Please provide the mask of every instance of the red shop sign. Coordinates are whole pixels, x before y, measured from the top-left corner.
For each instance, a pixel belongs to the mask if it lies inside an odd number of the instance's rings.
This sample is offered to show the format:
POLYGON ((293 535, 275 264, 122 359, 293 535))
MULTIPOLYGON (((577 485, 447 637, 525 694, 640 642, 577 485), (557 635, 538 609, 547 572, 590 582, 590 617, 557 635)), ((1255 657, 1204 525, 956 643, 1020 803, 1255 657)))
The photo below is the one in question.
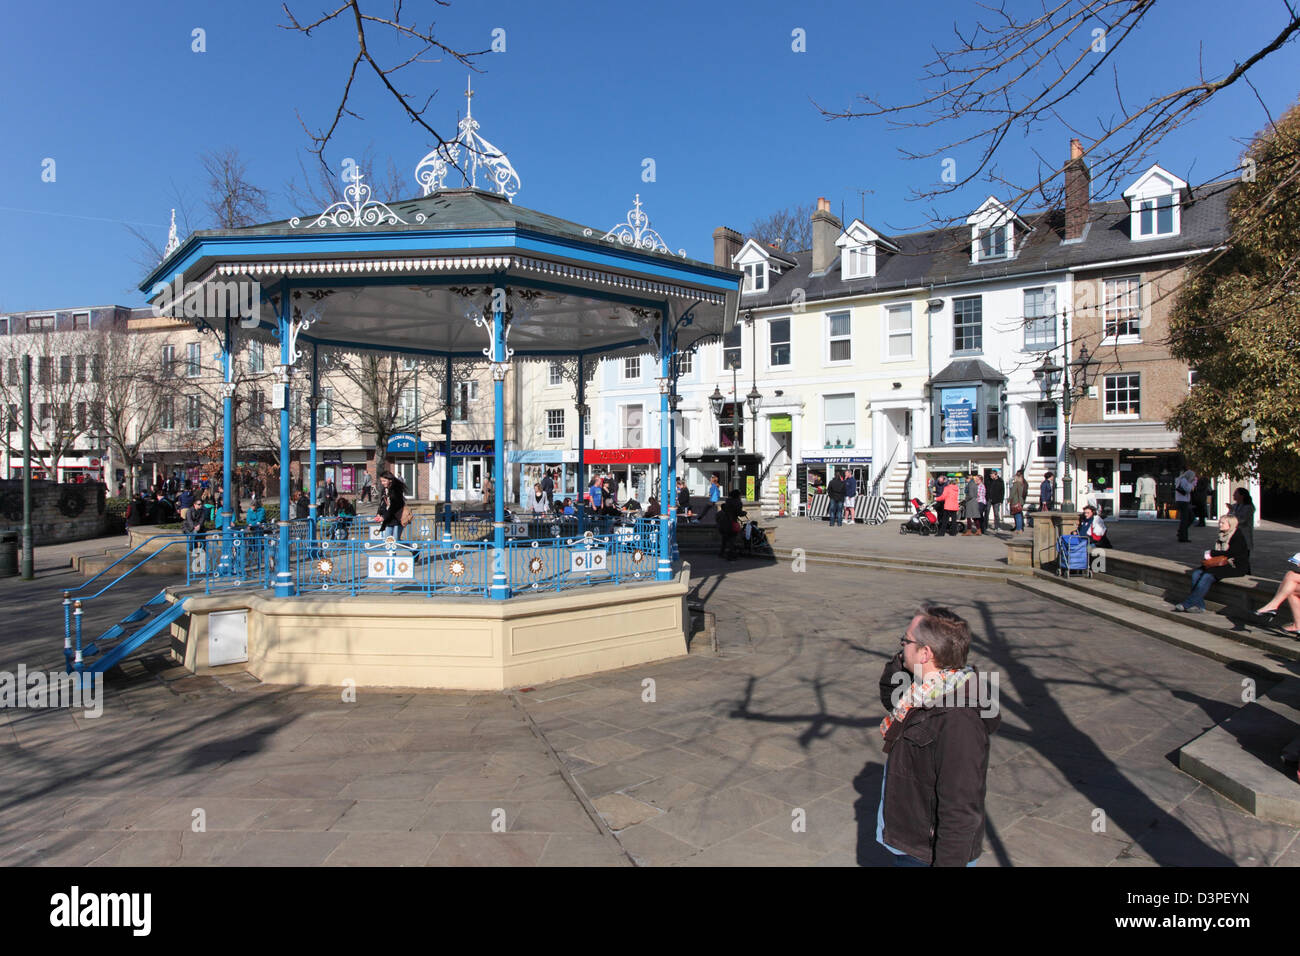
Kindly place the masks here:
POLYGON ((586 464, 658 464, 660 460, 660 448, 641 448, 639 449, 586 449, 583 456, 586 464))

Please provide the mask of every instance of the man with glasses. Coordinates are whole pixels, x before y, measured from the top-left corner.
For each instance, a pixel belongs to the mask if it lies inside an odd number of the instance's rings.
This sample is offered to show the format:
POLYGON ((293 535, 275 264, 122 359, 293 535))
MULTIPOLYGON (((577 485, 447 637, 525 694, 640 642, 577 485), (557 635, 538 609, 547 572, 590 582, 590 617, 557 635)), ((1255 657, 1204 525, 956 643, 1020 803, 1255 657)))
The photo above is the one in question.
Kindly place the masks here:
POLYGON ((967 622, 948 609, 926 606, 914 616, 900 641, 901 649, 886 666, 880 680, 881 699, 889 713, 880 725, 886 756, 876 837, 901 866, 975 866, 982 851, 985 823, 985 799, 990 740, 999 723, 996 701, 981 701, 977 671, 966 663, 972 636, 967 622))

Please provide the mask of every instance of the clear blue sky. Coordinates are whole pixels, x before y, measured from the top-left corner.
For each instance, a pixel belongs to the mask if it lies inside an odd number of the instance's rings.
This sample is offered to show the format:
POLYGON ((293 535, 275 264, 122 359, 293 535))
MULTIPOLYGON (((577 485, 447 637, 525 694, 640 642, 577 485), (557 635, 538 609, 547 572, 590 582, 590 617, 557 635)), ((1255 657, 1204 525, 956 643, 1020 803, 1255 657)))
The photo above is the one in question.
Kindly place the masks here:
MULTIPOLYGON (((859 214, 865 188, 867 221, 887 229, 923 226, 929 210, 907 200, 910 189, 938 178, 938 161, 904 161, 897 149, 939 145, 935 138, 890 132, 883 120, 825 121, 811 102, 842 108, 866 90, 896 102, 916 98, 931 45, 947 44, 952 22, 970 23, 979 9, 967 1, 750 3, 492 2, 453 0, 450 8, 426 4, 442 39, 457 49, 486 48, 496 27, 505 30, 507 52, 482 56, 473 104, 484 135, 508 154, 523 180, 518 203, 605 229, 622 220, 637 191, 665 241, 696 258, 711 259, 711 230, 723 224, 742 229, 772 210, 828 197, 836 213, 859 214), (642 159, 656 160, 656 182, 642 182, 642 159), (806 53, 791 51, 795 28, 806 31, 806 53)), ((164 0, 39 2, 9 3, 0 40, 0 126, 5 133, 0 159, 0 311, 141 302, 138 243, 122 223, 141 224, 162 244, 175 191, 200 209, 205 184, 199 156, 205 150, 238 147, 253 181, 271 191, 274 216, 297 213, 284 192, 309 144, 296 114, 318 127, 331 118, 351 55, 348 23, 326 26, 311 40, 277 27, 284 19, 279 3, 266 0, 164 0), (205 29, 207 52, 191 52, 191 30, 205 29), (56 182, 42 182, 42 161, 56 160, 56 182)), ((1159 0, 1134 54, 1121 60, 1123 90, 1133 101, 1194 78, 1198 56, 1214 76, 1276 34, 1282 22, 1280 1, 1244 0, 1228 10, 1213 0, 1159 0)), ((1164 143, 1159 162, 1195 184, 1235 166, 1243 141, 1265 124, 1265 113, 1248 87, 1239 86, 1164 143)), ((329 154, 332 163, 370 151, 409 174, 429 145, 368 76, 361 78, 355 107, 365 119, 345 121, 329 154)), ((407 68, 403 89, 437 93, 428 119, 449 136, 464 102, 465 68, 446 60, 407 68)), ((1250 75, 1275 117, 1297 97, 1300 53, 1293 43, 1250 75)), ((1032 147, 1063 162, 1070 133, 1048 125, 1001 160, 1009 176, 1033 169, 1032 147)), ((964 214, 994 189, 984 184, 948 200, 944 215, 964 214)), ((333 0, 293 0, 289 6, 303 20, 335 5, 333 0)), ((1113 111, 1113 102, 1078 103, 1072 123, 1113 111)), ((1038 7, 1037 0, 1010 0, 1011 5, 1038 7)), ((369 0, 379 14, 392 3, 369 0)))

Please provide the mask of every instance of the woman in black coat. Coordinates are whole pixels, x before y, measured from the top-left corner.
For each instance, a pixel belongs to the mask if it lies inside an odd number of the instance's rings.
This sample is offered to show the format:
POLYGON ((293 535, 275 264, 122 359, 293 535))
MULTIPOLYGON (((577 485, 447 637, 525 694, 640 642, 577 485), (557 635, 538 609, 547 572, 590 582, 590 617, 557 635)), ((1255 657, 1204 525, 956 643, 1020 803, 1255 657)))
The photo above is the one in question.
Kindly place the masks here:
POLYGON ((1193 587, 1191 593, 1183 603, 1175 606, 1174 610, 1202 614, 1205 610, 1204 599, 1211 586, 1217 581, 1232 577, 1249 575, 1251 571, 1245 536, 1239 528, 1237 518, 1232 515, 1225 515, 1219 519, 1219 535, 1213 548, 1208 552, 1202 566, 1192 572, 1193 587))
POLYGON ((383 491, 378 513, 382 521, 381 532, 391 529, 395 538, 400 540, 402 529, 401 517, 406 505, 404 483, 389 470, 385 470, 379 475, 383 491))

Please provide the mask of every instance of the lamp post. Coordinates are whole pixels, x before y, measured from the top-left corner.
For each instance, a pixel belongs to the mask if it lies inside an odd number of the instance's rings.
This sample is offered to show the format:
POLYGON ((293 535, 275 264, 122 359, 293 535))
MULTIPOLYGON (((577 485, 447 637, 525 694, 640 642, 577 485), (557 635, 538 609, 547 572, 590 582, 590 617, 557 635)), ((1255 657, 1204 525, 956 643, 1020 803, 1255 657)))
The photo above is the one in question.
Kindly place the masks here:
POLYGON ((1070 428, 1070 422, 1077 386, 1080 399, 1087 393, 1089 369, 1097 363, 1089 354, 1086 344, 1081 344, 1079 357, 1073 361, 1068 360, 1068 315, 1063 313, 1062 318, 1064 361, 1059 366, 1054 363, 1049 352, 1044 357, 1043 363, 1033 374, 1041 383, 1050 398, 1059 377, 1062 387, 1061 404, 1064 438, 1062 477, 1062 508, 1073 508, 1074 504, 1070 428), (1077 385, 1071 382, 1070 373, 1071 368, 1075 369, 1077 385))
MULTIPOLYGON (((756 388, 756 383, 747 395, 746 403, 750 411, 752 422, 752 426, 751 437, 754 438, 754 454, 757 455, 757 416, 762 404, 762 397, 756 388)), ((756 496, 760 493, 757 484, 757 477, 756 479, 755 494, 756 496)))

